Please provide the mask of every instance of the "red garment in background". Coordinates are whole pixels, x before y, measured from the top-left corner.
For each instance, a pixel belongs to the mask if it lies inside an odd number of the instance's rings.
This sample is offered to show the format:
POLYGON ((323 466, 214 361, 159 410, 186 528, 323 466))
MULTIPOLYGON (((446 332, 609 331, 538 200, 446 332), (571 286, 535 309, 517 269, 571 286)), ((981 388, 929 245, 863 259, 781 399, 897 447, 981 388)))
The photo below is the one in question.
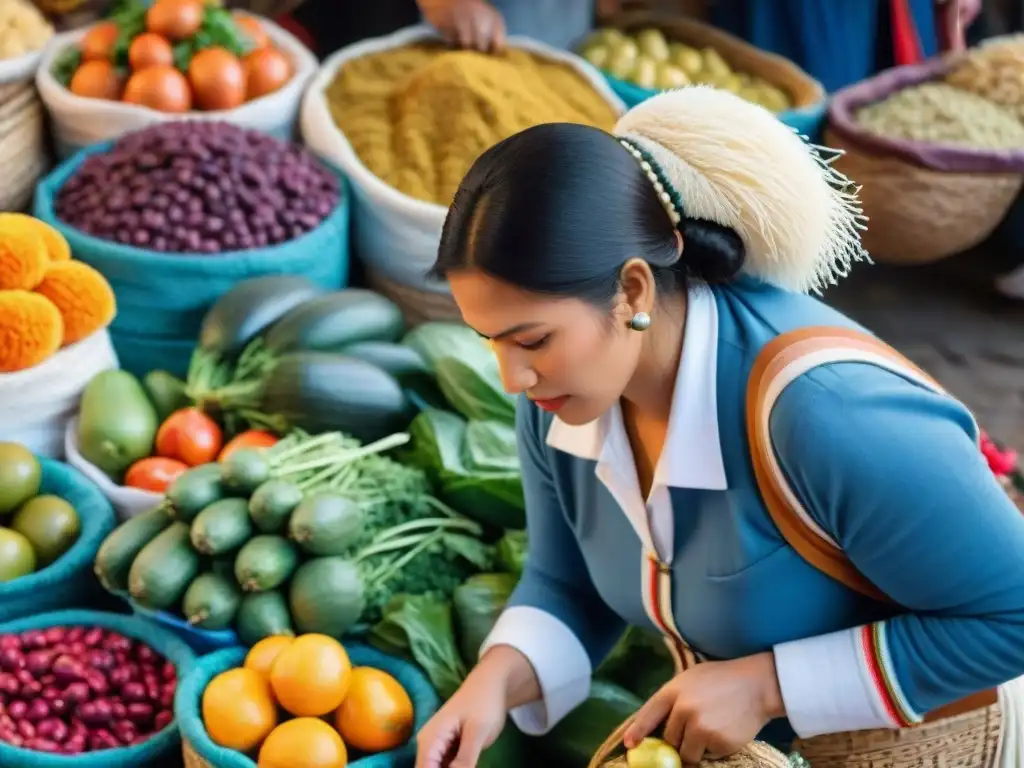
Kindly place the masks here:
POLYGON ((907 0, 890 0, 891 25, 894 50, 894 62, 896 66, 920 63, 924 58, 922 46, 916 25, 907 0))

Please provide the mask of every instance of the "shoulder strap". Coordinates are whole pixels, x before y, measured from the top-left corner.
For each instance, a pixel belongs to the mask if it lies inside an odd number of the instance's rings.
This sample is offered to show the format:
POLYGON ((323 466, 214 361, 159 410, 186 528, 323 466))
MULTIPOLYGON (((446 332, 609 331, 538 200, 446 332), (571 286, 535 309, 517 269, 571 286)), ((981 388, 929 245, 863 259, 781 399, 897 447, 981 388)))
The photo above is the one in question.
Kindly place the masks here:
POLYGON ((944 389, 921 369, 885 343, 865 333, 846 328, 821 326, 800 329, 780 335, 764 346, 756 359, 748 380, 746 400, 747 431, 754 471, 761 496, 771 517, 785 539, 808 563, 851 589, 879 600, 889 601, 888 597, 858 571, 835 541, 810 516, 790 487, 773 449, 770 432, 770 416, 776 401, 786 386, 803 374, 822 365, 845 362, 869 363, 887 369, 937 393, 946 394, 944 389))

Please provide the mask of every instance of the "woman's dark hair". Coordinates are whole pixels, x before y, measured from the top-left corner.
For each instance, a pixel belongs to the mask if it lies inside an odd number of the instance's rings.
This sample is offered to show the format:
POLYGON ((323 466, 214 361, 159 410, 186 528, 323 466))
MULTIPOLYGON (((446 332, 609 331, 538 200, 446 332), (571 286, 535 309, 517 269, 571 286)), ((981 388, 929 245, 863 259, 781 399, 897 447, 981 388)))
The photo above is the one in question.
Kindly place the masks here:
POLYGON ((584 299, 600 305, 609 302, 617 293, 621 268, 629 258, 640 257, 649 262, 660 290, 680 291, 691 277, 710 283, 726 281, 735 276, 744 262, 744 245, 734 230, 709 221, 684 217, 678 227, 684 239, 684 252, 678 260, 675 230, 652 185, 635 158, 612 136, 596 128, 576 124, 556 123, 535 126, 500 142, 481 155, 464 178, 447 213, 433 274, 440 277, 470 266, 526 290, 584 299))

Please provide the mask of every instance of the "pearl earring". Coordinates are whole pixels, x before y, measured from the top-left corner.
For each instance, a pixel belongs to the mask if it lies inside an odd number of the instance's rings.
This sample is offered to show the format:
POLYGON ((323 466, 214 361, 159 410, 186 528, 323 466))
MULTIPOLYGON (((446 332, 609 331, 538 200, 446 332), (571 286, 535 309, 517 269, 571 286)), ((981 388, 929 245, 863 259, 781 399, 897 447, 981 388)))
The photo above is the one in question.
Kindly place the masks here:
POLYGON ((640 332, 645 331, 651 326, 651 318, 649 314, 645 312, 638 312, 634 314, 629 323, 629 329, 640 332))

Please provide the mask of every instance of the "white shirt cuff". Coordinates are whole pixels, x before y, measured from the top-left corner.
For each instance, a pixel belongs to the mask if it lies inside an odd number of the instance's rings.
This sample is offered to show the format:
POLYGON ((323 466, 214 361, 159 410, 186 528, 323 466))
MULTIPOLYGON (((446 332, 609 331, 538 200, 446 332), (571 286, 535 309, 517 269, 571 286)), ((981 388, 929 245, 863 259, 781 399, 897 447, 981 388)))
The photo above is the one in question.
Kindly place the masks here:
POLYGON ((590 659, 582 643, 565 623, 545 611, 529 606, 514 606, 504 611, 481 647, 480 656, 492 647, 503 645, 514 648, 524 655, 533 667, 542 692, 542 700, 511 710, 510 716, 517 727, 526 735, 539 736, 551 730, 561 719, 586 700, 589 695, 592 670, 590 659))
POLYGON ((872 679, 861 645, 859 628, 779 644, 774 647, 775 665, 789 723, 800 738, 808 738, 820 735, 869 729, 896 728, 896 724, 888 714, 878 689, 872 679))

